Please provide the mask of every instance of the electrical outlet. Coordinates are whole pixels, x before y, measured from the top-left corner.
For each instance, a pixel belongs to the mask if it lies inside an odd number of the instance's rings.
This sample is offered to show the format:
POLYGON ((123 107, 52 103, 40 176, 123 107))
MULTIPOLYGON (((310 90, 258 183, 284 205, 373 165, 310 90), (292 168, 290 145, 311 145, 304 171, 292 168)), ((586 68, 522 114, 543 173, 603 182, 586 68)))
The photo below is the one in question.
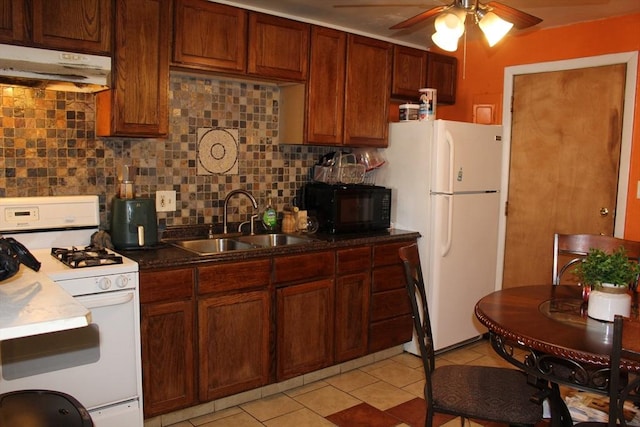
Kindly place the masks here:
POLYGON ((176 210, 176 190, 171 190, 169 191, 156 191, 156 212, 171 212, 176 210))

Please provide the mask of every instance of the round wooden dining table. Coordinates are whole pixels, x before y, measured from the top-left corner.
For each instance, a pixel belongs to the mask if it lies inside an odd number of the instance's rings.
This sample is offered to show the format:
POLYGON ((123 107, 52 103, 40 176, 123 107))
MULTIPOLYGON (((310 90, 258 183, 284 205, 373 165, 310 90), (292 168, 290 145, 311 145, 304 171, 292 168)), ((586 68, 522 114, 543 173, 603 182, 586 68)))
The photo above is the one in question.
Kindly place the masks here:
MULTIPOLYGON (((609 363, 612 346, 613 323, 596 320, 587 316, 587 305, 582 296, 582 287, 575 285, 541 285, 510 288, 494 292, 484 297, 476 304, 475 313, 480 322, 488 328, 493 349, 506 360, 529 374, 532 378, 550 383, 552 392, 552 425, 569 425, 572 421, 559 393, 558 383, 583 390, 606 394, 609 374, 609 363), (554 423, 554 403, 557 416, 554 423)), ((632 372, 640 372, 640 363, 623 359, 621 369, 632 372)), ((638 317, 637 294, 634 292, 631 317, 638 317)))

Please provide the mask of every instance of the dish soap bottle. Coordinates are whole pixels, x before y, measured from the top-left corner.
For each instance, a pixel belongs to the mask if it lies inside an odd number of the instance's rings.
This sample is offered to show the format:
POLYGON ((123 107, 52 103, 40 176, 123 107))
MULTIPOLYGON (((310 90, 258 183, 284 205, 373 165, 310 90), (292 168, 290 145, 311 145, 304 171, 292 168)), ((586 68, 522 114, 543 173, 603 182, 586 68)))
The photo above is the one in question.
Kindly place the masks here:
POLYGON ((270 231, 275 230, 277 223, 277 214, 274 208, 272 206, 271 199, 269 196, 265 210, 262 216, 262 223, 266 230, 270 231))

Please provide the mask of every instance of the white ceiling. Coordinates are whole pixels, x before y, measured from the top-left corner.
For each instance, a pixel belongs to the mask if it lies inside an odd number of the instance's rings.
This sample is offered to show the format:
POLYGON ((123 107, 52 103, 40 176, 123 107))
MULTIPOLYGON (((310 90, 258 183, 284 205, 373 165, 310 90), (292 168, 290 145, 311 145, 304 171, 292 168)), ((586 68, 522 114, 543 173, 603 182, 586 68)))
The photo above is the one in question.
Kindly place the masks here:
MULTIPOLYGON (((454 0, 295 0, 214 0, 218 2, 287 17, 384 39, 397 43, 419 47, 430 47, 430 36, 433 32, 433 18, 407 29, 401 30, 389 30, 390 27, 435 6, 450 4, 454 0), (373 7, 333 7, 345 5, 381 5, 373 7)), ((640 12, 640 0, 501 0, 502 3, 543 19, 542 23, 521 32, 537 31, 542 28, 556 27, 575 23, 640 12)))

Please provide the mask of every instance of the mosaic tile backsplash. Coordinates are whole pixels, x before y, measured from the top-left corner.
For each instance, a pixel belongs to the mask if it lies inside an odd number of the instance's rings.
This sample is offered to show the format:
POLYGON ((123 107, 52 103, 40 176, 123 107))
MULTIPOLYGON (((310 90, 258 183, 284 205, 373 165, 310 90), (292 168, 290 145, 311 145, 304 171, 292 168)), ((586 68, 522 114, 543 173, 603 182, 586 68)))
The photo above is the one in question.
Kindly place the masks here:
MULTIPOLYGON (((100 198, 101 228, 109 229, 111 199, 115 196, 122 166, 126 164, 139 167, 135 188, 137 197, 154 197, 157 190, 176 190, 177 212, 158 212, 159 228, 201 224, 221 224, 223 200, 229 191, 239 188, 250 191, 258 201, 261 212, 265 208, 269 195, 278 211, 286 204, 291 204, 298 188, 309 180, 312 167, 323 154, 335 150, 328 147, 278 145, 278 115, 279 87, 246 82, 220 80, 172 73, 170 84, 170 128, 168 139, 143 139, 99 138, 95 137, 95 95, 91 94, 52 91, 0 85, 0 197, 98 194, 100 198), (214 144, 197 138, 210 129, 227 129, 231 135, 237 135, 237 145, 214 144), (197 165, 203 160, 225 166, 225 172, 216 173, 197 165), (233 168, 226 168, 230 158, 237 162, 233 168)), ((230 201, 229 222, 247 221, 254 211, 245 197, 230 201)))

